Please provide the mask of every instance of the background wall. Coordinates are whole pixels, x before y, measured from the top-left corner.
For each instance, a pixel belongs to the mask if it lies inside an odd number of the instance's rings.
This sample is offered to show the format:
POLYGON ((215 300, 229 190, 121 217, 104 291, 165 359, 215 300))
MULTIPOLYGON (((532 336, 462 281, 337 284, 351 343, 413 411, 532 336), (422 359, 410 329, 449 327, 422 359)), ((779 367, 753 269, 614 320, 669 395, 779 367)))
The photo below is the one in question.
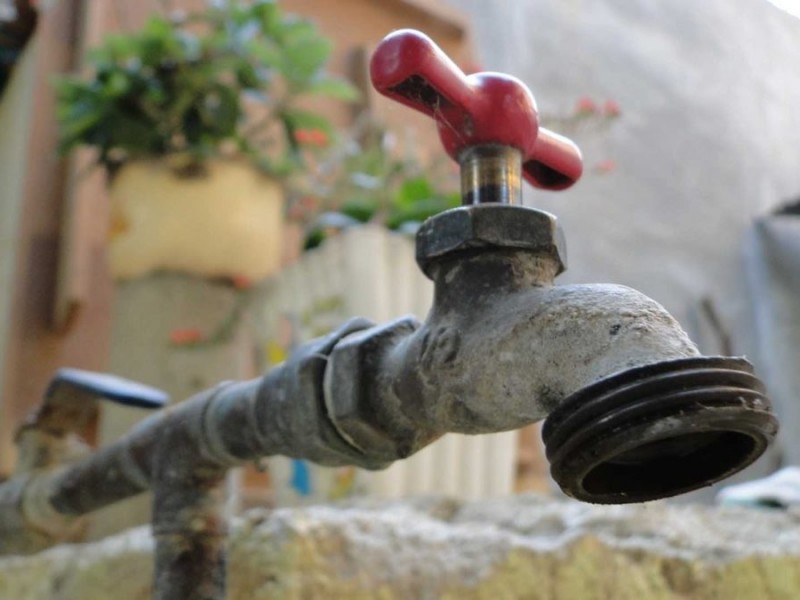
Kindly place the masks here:
POLYGON ((744 277, 743 243, 752 219, 800 195, 800 21, 762 0, 659 1, 655 0, 525 0, 487 3, 480 0, 448 0, 472 15, 476 48, 485 69, 509 72, 525 80, 531 87, 544 114, 569 112, 579 96, 617 100, 623 115, 604 133, 575 136, 585 155, 588 174, 569 192, 550 194, 526 190, 526 204, 554 212, 560 219, 568 240, 569 268, 561 282, 612 282, 630 285, 658 300, 684 324, 706 353, 721 352, 724 344, 699 306, 702 299, 709 298, 730 338, 733 352, 757 359, 752 329, 751 296, 744 277), (616 170, 604 175, 593 174, 593 166, 607 157, 616 161, 616 170))
MULTIPOLYGON (((24 172, 27 157, 23 149, 29 132, 31 106, 29 101, 34 85, 35 44, 30 44, 17 66, 0 103, 0 129, 3 133, 0 137, 0 181, 4 182, 0 195, 0 282, 8 282, 13 278, 16 253, 16 246, 19 240, 17 236, 24 180, 18 174, 24 172)), ((5 364, 5 341, 8 334, 11 296, 6 293, 0 293, 0 383, 3 379, 3 368, 5 364)))

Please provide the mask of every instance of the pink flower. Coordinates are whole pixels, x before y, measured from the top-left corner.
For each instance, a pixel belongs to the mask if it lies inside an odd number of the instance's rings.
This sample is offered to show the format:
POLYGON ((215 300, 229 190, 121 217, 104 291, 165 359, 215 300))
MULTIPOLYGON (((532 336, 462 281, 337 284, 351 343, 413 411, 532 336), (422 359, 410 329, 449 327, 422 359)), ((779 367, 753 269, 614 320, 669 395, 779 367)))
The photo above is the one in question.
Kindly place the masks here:
POLYGON ((234 275, 230 278, 234 287, 240 290, 248 289, 253 287, 253 281, 248 277, 244 275, 234 275))
POLYGON ((328 136, 325 131, 318 129, 299 129, 294 132, 295 139, 298 143, 313 146, 324 146, 328 144, 329 140, 328 136))
POLYGON ((175 345, 191 345, 203 341, 205 336, 198 328, 184 328, 180 329, 175 329, 170 332, 169 338, 171 343, 175 345))
POLYGON ((465 74, 471 74, 480 72, 484 70, 480 64, 476 62, 468 62, 463 65, 462 70, 465 74))
POLYGON ((288 218, 293 221, 303 221, 305 217, 306 212, 300 204, 295 204, 290 207, 288 211, 288 218))
POLYGON ((617 117, 621 114, 621 110, 619 104, 614 100, 610 99, 605 101, 603 108, 604 114, 608 117, 617 117))
POLYGON ((313 196, 303 196, 299 201, 300 205, 306 210, 310 210, 312 211, 317 209, 320 203, 319 199, 313 196))
POLYGON ((588 115, 593 114, 597 112, 598 108, 594 100, 587 96, 579 98, 576 104, 576 112, 580 115, 588 115))
POLYGON ((290 220, 299 221, 303 221, 313 216, 320 206, 320 200, 314 196, 308 195, 298 199, 291 204, 288 211, 288 216, 290 220))
POLYGON ((606 174, 611 172, 615 170, 617 166, 615 160, 611 159, 604 159, 594 165, 594 171, 601 174, 606 174))

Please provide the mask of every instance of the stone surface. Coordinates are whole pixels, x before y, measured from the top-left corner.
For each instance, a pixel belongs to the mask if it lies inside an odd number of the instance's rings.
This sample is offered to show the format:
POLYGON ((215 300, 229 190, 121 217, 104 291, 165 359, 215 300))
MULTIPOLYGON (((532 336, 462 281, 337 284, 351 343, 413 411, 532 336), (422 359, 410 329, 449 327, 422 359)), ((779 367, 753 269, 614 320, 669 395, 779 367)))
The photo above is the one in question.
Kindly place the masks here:
MULTIPOLYGON (((235 525, 231 543, 229 600, 320 599, 441 599, 624 600, 677 599, 792 600, 800 596, 800 513, 659 504, 602 507, 531 495, 466 504, 434 499, 250 512, 235 525)), ((32 557, 0 559, 0 598, 35 600, 145 600, 149 597, 152 539, 142 527, 92 545, 56 548, 32 557)))

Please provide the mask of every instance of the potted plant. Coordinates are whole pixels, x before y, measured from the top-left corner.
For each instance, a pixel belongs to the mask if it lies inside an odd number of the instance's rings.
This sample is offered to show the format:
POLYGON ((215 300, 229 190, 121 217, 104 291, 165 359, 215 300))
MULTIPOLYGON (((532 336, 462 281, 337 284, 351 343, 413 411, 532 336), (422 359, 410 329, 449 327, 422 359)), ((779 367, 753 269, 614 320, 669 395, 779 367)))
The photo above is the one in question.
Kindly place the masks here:
MULTIPOLYGON (((417 160, 413 149, 399 148, 394 135, 382 124, 365 115, 339 142, 317 157, 318 161, 311 173, 301 181, 305 187, 295 189, 289 212, 290 219, 301 223, 306 229, 304 249, 315 248, 330 235, 354 225, 367 223, 380 224, 392 231, 413 234, 425 219, 460 204, 458 167, 442 154, 442 160, 424 165, 417 160)), ((580 97, 570 113, 542 115, 542 119, 548 127, 575 135, 605 131, 620 115, 620 106, 612 99, 599 104, 589 97, 580 97)), ((603 174, 613 171, 616 165, 613 159, 607 158, 592 164, 592 173, 603 174)))
POLYGON ((214 2, 204 11, 188 15, 154 16, 137 32, 111 35, 88 55, 89 73, 61 78, 56 85, 62 152, 86 145, 97 152, 97 162, 108 172, 112 205, 110 259, 113 276, 124 279, 162 268, 211 276, 243 275, 255 280, 274 272, 281 257, 282 179, 303 165, 303 145, 312 146, 331 136, 331 125, 322 115, 303 107, 307 98, 317 95, 349 101, 356 95, 352 86, 324 72, 331 46, 310 21, 283 14, 275 2, 259 0, 248 3, 214 2))
POLYGON ((306 231, 303 249, 307 250, 317 247, 330 235, 354 225, 365 224, 379 225, 391 231, 412 236, 424 219, 461 204, 457 167, 445 157, 431 164, 422 164, 416 157, 414 151, 397 144, 395 136, 382 124, 365 115, 340 140, 315 157, 316 163, 308 177, 303 178, 301 186, 293 188, 289 211, 289 218, 303 225, 306 231))
MULTIPOLYGON (((141 29, 109 36, 87 56, 88 71, 56 81, 62 153, 84 146, 96 151, 96 162, 107 174, 111 207, 109 254, 112 274, 117 281, 112 311, 109 371, 161 387, 177 402, 221 380, 252 377, 257 371, 253 361, 254 333, 245 324, 244 306, 259 280, 274 272, 281 263, 285 181, 303 171, 304 161, 334 136, 332 126, 315 107, 315 97, 348 101, 356 96, 353 88, 324 70, 332 46, 309 20, 282 13, 273 1, 240 2, 216 0, 199 13, 153 16, 141 29)), ((110 510, 93 524, 96 535, 146 520, 147 500, 110 510)), ((141 415, 105 408, 97 436, 106 444, 128 430, 141 415)))

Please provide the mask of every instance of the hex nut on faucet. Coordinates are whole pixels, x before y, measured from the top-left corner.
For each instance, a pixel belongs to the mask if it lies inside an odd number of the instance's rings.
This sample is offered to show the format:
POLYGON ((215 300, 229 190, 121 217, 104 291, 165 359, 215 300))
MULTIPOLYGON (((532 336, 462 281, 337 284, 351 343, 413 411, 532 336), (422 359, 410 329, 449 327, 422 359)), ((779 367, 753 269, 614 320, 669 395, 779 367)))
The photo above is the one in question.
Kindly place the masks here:
POLYGON ((454 208, 427 219, 417 234, 416 257, 419 266, 428 277, 432 277, 431 264, 449 255, 475 249, 492 247, 525 249, 543 254, 553 259, 557 266, 556 276, 566 269, 566 245, 563 234, 555 216, 547 212, 521 206, 498 204, 483 204, 454 208))
MULTIPOLYGON (((374 402, 376 396, 367 386, 368 382, 380 381, 380 386, 391 386, 391 382, 381 380, 384 375, 386 349, 394 348, 398 340, 406 338, 420 327, 419 321, 412 317, 405 317, 389 323, 352 334, 338 342, 329 356, 325 376, 325 404, 329 418, 344 440, 363 452, 369 452, 371 460, 389 463, 409 455, 416 449, 415 438, 419 435, 418 426, 404 417, 398 408, 374 402)), ((388 395, 380 394, 384 401, 388 395)))

